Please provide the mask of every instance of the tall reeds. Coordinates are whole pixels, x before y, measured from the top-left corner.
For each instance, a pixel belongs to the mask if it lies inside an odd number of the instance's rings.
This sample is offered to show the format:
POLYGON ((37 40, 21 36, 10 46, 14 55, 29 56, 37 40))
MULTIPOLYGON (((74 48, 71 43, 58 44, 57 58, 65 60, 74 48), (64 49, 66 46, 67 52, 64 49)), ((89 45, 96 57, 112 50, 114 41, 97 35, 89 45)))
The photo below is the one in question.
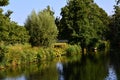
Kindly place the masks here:
POLYGON ((50 60, 56 57, 60 57, 64 55, 70 56, 73 55, 80 53, 81 49, 79 46, 75 45, 69 45, 63 48, 55 48, 51 47, 47 48, 41 47, 31 47, 31 45, 30 44, 26 44, 22 45, 24 44, 7 45, 7 46, 2 43, 1 45, 0 43, 0 53, 1 51, 0 55, 1 59, 0 66, 0 68, 3 68, 5 66, 14 66, 22 64, 28 64, 34 62, 39 62, 45 60, 50 60))

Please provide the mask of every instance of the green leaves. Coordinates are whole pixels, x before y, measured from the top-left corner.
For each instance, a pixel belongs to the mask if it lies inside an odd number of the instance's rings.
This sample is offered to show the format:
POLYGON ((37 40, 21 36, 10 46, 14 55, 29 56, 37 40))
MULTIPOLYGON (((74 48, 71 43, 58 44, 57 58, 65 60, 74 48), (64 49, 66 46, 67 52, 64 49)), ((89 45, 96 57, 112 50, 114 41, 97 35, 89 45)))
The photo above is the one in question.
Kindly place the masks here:
POLYGON ((1 8, 0 11, 0 41, 3 41, 7 44, 24 43, 28 42, 29 38, 29 37, 28 33, 25 28, 26 27, 20 26, 16 23, 12 21, 10 21, 10 16, 12 12, 12 11, 9 10, 6 14, 2 14, 3 10, 1 8))
POLYGON ((94 3, 93 0, 72 0, 68 1, 67 5, 61 9, 61 15, 62 17, 60 21, 59 19, 59 25, 57 21, 58 28, 60 32, 59 33, 59 39, 65 39, 69 40, 70 43, 80 43, 81 45, 81 47, 87 47, 91 41, 89 41, 95 38, 99 38, 97 39, 103 40, 103 37, 104 39, 106 35, 105 33, 107 29, 108 21, 108 17, 105 11, 97 6, 98 5, 94 3))
POLYGON ((0 6, 5 6, 9 4, 9 0, 0 0, 0 6))
POLYGON ((109 35, 108 36, 112 44, 112 46, 117 47, 119 47, 120 43, 119 44, 120 40, 120 7, 116 5, 117 6, 114 6, 115 13, 110 17, 109 31, 109 35), (111 36, 112 36, 112 37, 111 38, 111 36))
POLYGON ((28 42, 29 38, 28 32, 26 31, 25 27, 17 25, 16 23, 12 22, 10 23, 9 24, 9 25, 0 26, 0 41, 3 41, 7 43, 5 44, 11 44, 20 43, 24 43, 28 42))
POLYGON ((30 43, 34 46, 49 46, 54 42, 55 42, 58 32, 57 28, 54 21, 53 13, 50 9, 50 7, 47 7, 47 9, 45 9, 37 14, 36 13, 35 11, 32 11, 31 15, 29 15, 26 21, 25 26, 28 31, 29 31, 30 39, 30 43))

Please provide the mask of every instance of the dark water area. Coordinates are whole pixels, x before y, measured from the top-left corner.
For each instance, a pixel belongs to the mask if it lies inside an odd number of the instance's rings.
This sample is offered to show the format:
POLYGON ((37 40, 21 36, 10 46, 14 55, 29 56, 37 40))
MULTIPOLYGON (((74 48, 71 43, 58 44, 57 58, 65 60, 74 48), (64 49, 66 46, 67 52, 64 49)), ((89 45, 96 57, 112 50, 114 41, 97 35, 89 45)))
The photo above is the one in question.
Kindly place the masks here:
POLYGON ((102 53, 98 53, 101 55, 93 55, 78 57, 80 56, 74 56, 67 58, 64 57, 60 58, 56 58, 55 60, 51 61, 43 61, 39 63, 33 63, 20 66, 9 68, 5 70, 0 70, 0 80, 120 80, 120 54, 118 57, 118 54, 120 53, 112 55, 114 54, 112 53, 108 55, 103 55, 102 53))

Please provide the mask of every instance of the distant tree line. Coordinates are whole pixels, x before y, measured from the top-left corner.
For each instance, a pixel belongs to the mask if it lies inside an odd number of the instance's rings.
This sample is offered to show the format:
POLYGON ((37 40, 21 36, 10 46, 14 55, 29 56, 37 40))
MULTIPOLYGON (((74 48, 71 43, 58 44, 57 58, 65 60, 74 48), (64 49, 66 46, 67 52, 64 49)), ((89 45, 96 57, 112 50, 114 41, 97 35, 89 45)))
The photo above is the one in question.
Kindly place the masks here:
MULTIPOLYGON (((110 41, 112 45, 116 45, 119 46, 120 44, 120 19, 119 21, 120 13, 120 8, 118 4, 114 7, 115 12, 112 16, 108 16, 106 12, 95 3, 94 0, 68 0, 66 5, 62 8, 61 9, 61 17, 57 17, 55 20, 54 13, 50 8, 49 6, 45 9, 37 13, 33 10, 27 19, 24 26, 21 26, 17 24, 17 23, 10 20, 10 16, 12 13, 12 11, 8 10, 4 15, 1 7, 0 10, 0 41, 3 41, 7 43, 8 44, 22 43, 22 44, 30 42, 29 43, 33 46, 44 46, 48 47, 49 46, 57 40, 61 39, 68 40, 70 44, 77 44, 81 46, 83 50, 85 48, 91 49, 89 48, 100 47, 104 47, 104 41, 110 41)), ((9 4, 9 0, 4 0, 0 1, 0 6, 5 6, 9 4)), ((119 3, 119 0, 118 1, 117 3, 119 3)))

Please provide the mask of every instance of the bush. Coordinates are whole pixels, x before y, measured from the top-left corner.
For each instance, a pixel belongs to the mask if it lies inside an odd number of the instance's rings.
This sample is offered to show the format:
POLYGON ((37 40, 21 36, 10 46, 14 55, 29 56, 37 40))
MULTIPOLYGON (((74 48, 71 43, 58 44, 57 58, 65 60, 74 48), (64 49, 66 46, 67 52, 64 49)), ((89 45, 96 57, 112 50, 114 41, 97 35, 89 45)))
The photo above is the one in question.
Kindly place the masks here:
POLYGON ((16 44, 14 45, 9 45, 8 47, 8 51, 5 55, 4 60, 5 65, 7 66, 14 65, 18 64, 25 63, 32 61, 34 59, 30 59, 33 58, 35 53, 33 49, 32 51, 30 45, 26 44, 24 45, 20 44, 16 44), (34 53, 34 54, 33 55, 33 53, 34 53))
POLYGON ((0 57, 1 61, 0 64, 0 68, 4 66, 13 66, 21 64, 25 64, 28 63, 28 64, 32 62, 39 62, 43 60, 51 60, 55 57, 59 57, 63 54, 67 54, 65 55, 70 56, 75 55, 80 53, 81 49, 78 45, 70 45, 65 48, 61 49, 63 48, 56 48, 58 49, 50 47, 49 48, 39 47, 31 47, 31 45, 27 44, 18 44, 6 46, 4 44, 0 44, 1 53, 0 54, 1 54, 0 57))
POLYGON ((77 45, 69 45, 67 49, 66 50, 66 55, 68 56, 77 55, 75 54, 80 54, 81 52, 81 47, 80 47, 77 45))

